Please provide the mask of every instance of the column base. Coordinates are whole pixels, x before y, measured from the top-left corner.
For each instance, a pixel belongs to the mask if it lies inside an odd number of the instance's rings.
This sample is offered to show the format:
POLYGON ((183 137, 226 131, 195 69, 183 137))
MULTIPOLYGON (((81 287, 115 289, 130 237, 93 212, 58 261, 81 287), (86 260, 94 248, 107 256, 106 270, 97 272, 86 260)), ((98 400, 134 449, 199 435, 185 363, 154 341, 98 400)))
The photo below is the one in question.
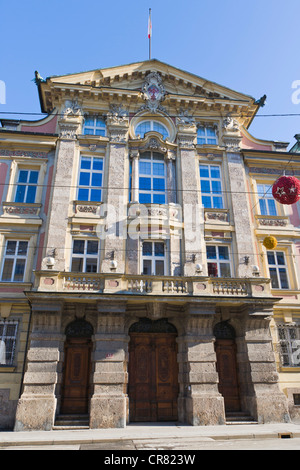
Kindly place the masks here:
POLYGON ((290 415, 289 415, 287 399, 283 393, 273 394, 275 393, 267 393, 263 394, 259 394, 252 398, 253 403, 251 408, 254 410, 253 415, 256 419, 259 424, 274 423, 284 423, 290 422, 290 415))
POLYGON ((186 422, 194 426, 216 425, 220 425, 225 424, 225 416, 224 401, 222 396, 217 396, 213 397, 211 396, 200 396, 186 397, 185 402, 186 422))
POLYGON ((35 396, 30 398, 22 397, 18 402, 14 431, 30 431, 39 430, 49 431, 53 429, 56 406, 56 399, 54 396, 48 397, 35 396))
POLYGON ((126 427, 127 416, 126 405, 126 397, 119 397, 113 396, 105 397, 99 396, 95 396, 91 398, 90 415, 90 429, 107 428, 122 428, 126 427))

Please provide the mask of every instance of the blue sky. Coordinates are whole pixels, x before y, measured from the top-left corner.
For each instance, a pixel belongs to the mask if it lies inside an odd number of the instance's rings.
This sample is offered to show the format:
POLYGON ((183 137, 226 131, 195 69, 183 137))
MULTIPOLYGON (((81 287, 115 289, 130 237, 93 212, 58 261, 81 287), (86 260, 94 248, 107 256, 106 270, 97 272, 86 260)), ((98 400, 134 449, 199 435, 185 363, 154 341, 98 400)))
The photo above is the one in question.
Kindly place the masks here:
MULTIPOLYGON (((16 0, 12 2, 0 0, 0 79, 6 84, 6 104, 0 104, 0 117, 13 117, 4 112, 25 112, 40 113, 40 108, 36 86, 32 80, 36 69, 44 77, 114 66, 148 59, 147 25, 149 8, 152 9, 153 34, 152 39, 152 57, 230 88, 258 98, 267 94, 267 104, 258 114, 300 114, 300 104, 292 100, 293 92, 300 98, 300 63, 299 58, 300 30, 299 26, 300 0, 214 0, 130 0, 124 1, 90 0, 86 2, 79 0, 16 0), (292 84, 298 80, 297 90, 292 88, 292 84)), ((257 117, 249 130, 255 137, 294 143, 294 135, 300 132, 300 116, 285 117, 257 117)))

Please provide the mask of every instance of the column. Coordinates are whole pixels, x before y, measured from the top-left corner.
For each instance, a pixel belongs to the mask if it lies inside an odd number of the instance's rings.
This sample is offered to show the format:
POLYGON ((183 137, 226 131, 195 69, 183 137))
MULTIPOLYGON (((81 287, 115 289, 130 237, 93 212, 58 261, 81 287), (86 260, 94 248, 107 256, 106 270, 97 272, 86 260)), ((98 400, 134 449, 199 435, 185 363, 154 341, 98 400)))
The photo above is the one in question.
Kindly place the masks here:
MULTIPOLYGON (((53 183, 52 202, 50 206, 49 221, 48 238, 46 243, 47 249, 45 255, 53 257, 55 260, 54 271, 65 271, 65 242, 67 232, 71 190, 73 186, 73 175, 74 163, 76 152, 76 134, 79 130, 82 120, 82 116, 70 114, 65 114, 59 122, 60 136, 57 147, 56 154, 56 165, 53 183)), ((47 269, 45 262, 43 262, 42 268, 47 269)))
POLYGON ((93 378, 94 392, 91 400, 90 417, 90 428, 121 428, 126 426, 128 411, 127 384, 127 372, 128 338, 125 334, 125 314, 126 306, 113 301, 109 303, 102 302, 98 304, 98 322, 97 331, 95 335, 95 369, 93 378))
POLYGON ((128 118, 116 116, 107 118, 107 126, 110 138, 109 151, 108 160, 109 158, 107 185, 107 201, 105 223, 104 256, 102 264, 102 272, 107 273, 111 272, 111 261, 114 260, 116 273, 125 273, 125 255, 127 231, 127 226, 126 222, 127 218, 128 188, 129 175, 127 161, 128 118))
POLYGON ((183 265, 183 276, 192 276, 196 274, 196 264, 203 264, 203 255, 205 251, 203 221, 202 207, 199 203, 200 180, 199 173, 199 166, 194 143, 196 138, 196 126, 191 126, 182 130, 180 126, 178 134, 181 181, 181 197, 180 201, 182 205, 182 216, 184 224, 183 239, 183 245, 182 247, 184 260, 183 265))
POLYGON ((239 130, 237 121, 229 117, 224 120, 223 127, 223 141, 225 145, 228 170, 228 189, 231 196, 231 202, 235 228, 235 234, 236 246, 232 248, 232 252, 236 254, 236 277, 253 277, 252 267, 255 263, 255 257, 254 253, 256 252, 253 235, 251 219, 251 208, 249 204, 248 190, 246 183, 246 178, 243 158, 240 152, 240 148, 241 136, 239 130), (245 257, 250 258, 245 262, 245 257))
POLYGON ((271 311, 258 306, 249 308, 249 314, 246 320, 245 330, 245 346, 248 357, 249 382, 248 391, 250 392, 247 401, 250 413, 260 423, 290 422, 287 399, 283 392, 279 389, 279 377, 277 372, 272 340, 269 326, 271 317, 269 315, 271 311))
POLYGON ((188 307, 185 329, 185 335, 178 338, 179 352, 179 376, 180 384, 179 407, 179 420, 195 426, 206 425, 216 425, 225 423, 225 415, 224 402, 223 398, 218 391, 218 375, 216 369, 216 356, 214 348, 213 326, 215 311, 215 307, 208 304, 201 304, 201 305, 188 307))
POLYGON ((18 402, 15 424, 15 431, 44 430, 52 430, 54 423, 56 408, 56 398, 55 393, 58 377, 58 363, 60 359, 60 352, 64 337, 61 333, 61 321, 62 303, 56 303, 52 304, 49 302, 46 304, 33 304, 32 309, 32 330, 27 358, 27 369, 24 377, 23 386, 23 392, 18 402))

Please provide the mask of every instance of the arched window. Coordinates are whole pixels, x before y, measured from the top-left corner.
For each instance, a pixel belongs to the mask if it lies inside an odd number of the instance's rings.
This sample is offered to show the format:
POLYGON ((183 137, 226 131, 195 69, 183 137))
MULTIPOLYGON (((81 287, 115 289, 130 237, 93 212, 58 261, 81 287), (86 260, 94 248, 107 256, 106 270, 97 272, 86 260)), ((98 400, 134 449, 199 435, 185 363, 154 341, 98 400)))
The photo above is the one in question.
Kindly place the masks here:
POLYGON ((142 139, 146 133, 150 131, 155 131, 159 133, 163 136, 163 138, 169 137, 169 133, 167 129, 164 125, 157 121, 150 120, 148 121, 143 121, 139 124, 137 126, 135 129, 135 133, 137 137, 139 134, 142 139))

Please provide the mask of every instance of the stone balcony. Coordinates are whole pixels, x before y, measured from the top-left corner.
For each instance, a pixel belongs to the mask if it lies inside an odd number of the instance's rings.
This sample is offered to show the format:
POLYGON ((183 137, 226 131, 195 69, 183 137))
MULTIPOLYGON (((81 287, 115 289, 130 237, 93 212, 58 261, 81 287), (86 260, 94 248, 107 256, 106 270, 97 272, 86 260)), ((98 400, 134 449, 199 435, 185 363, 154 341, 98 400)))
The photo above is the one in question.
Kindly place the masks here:
POLYGON ((259 299, 260 298, 271 298, 270 281, 271 280, 257 277, 253 278, 220 278, 199 276, 191 277, 158 276, 132 275, 113 273, 90 274, 86 273, 57 272, 48 270, 50 271, 43 271, 35 272, 35 284, 32 291, 39 292, 53 292, 67 294, 112 294, 130 296, 159 296, 163 297, 167 296, 186 297, 228 297, 236 299, 247 298, 259 299))

